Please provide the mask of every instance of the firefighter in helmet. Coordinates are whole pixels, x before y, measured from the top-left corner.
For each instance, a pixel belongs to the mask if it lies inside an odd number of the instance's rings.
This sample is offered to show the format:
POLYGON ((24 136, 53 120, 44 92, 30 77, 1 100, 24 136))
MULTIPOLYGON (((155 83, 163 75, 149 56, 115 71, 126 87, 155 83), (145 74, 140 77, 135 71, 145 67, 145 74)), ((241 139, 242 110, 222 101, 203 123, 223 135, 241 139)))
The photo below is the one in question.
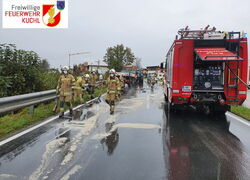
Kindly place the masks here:
POLYGON ((117 95, 117 99, 120 100, 121 94, 122 96, 124 82, 123 77, 117 73, 116 76, 118 78, 118 82, 117 95))
POLYGON ((94 97, 95 88, 96 84, 96 75, 94 70, 92 70, 89 78, 89 94, 91 99, 95 98, 94 97))
POLYGON ((120 75, 119 79, 121 83, 121 94, 124 94, 125 88, 125 81, 123 75, 120 75))
POLYGON ((82 91, 83 84, 83 80, 82 76, 78 76, 76 79, 76 80, 73 87, 74 91, 74 102, 78 102, 76 101, 80 100, 80 103, 83 103, 83 89, 82 91))
POLYGON ((98 87, 99 91, 98 98, 99 102, 101 102, 101 99, 100 98, 102 94, 102 91, 105 86, 104 82, 104 78, 102 74, 100 74, 98 78, 99 82, 99 89, 98 87))
POLYGON ((60 76, 58 81, 57 92, 60 96, 59 98, 60 104, 60 113, 59 117, 65 116, 64 115, 64 104, 66 103, 69 107, 70 111, 70 115, 74 114, 73 113, 72 106, 71 100, 72 102, 72 88, 75 82, 75 81, 74 77, 70 74, 69 73, 69 68, 66 66, 65 66, 61 69, 62 73, 61 76, 60 76))
POLYGON ((156 78, 154 74, 152 74, 150 78, 150 84, 152 90, 153 88, 156 83, 156 78))
POLYGON ((119 82, 118 78, 115 75, 115 70, 113 69, 112 68, 109 72, 109 77, 107 81, 107 92, 106 101, 110 106, 110 114, 113 114, 114 112, 115 106, 115 102, 117 95, 118 88, 119 82))
POLYGON ((90 98, 90 90, 89 86, 90 82, 90 75, 89 74, 85 74, 84 76, 83 83, 83 87, 82 85, 84 92, 85 93, 86 93, 88 97, 89 100, 90 98))

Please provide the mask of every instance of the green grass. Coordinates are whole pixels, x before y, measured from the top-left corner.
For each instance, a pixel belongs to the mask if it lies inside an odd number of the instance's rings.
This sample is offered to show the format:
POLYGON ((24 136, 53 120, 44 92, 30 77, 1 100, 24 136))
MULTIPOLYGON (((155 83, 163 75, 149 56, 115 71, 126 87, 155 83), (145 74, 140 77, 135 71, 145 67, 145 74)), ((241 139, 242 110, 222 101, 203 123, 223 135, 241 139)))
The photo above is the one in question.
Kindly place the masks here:
POLYGON ((35 110, 34 114, 29 114, 29 109, 27 108, 24 109, 20 112, 16 114, 11 115, 7 115, 3 117, 0 118, 0 138, 2 138, 8 134, 16 132, 16 131, 31 125, 44 119, 54 114, 52 111, 53 108, 55 103, 54 102, 52 103, 46 104, 42 104, 38 106, 35 110))
MULTIPOLYGON (((11 114, 0 117, 0 139, 5 137, 10 134, 15 133, 15 132, 28 127, 28 126, 32 125, 49 117, 56 114, 52 111, 55 104, 55 102, 54 101, 47 104, 41 104, 37 107, 35 109, 34 114, 30 114, 29 112, 29 108, 25 108, 19 112, 15 114, 11 114)), ((85 102, 91 99, 85 94, 84 93, 84 97, 83 97, 85 102)), ((94 94, 95 98, 99 96, 99 92, 100 90, 97 89, 94 94)), ((102 94, 106 92, 105 88, 101 90, 101 95, 102 94)), ((74 102, 74 106, 76 106, 79 104, 75 103, 74 102)), ((68 107, 64 108, 67 109, 68 107)))
POLYGON ((250 121, 250 109, 246 107, 240 106, 231 106, 231 107, 230 111, 235 114, 245 119, 250 121))

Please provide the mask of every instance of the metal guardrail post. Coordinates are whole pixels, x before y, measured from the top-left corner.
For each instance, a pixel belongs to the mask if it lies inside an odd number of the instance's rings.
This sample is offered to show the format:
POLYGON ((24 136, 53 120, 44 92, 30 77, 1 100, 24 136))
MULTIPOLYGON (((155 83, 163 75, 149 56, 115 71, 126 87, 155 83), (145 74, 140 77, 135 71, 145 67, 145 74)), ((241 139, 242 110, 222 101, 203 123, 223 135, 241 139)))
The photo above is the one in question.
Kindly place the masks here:
POLYGON ((35 107, 33 106, 35 105, 33 105, 29 107, 29 114, 34 114, 35 107))

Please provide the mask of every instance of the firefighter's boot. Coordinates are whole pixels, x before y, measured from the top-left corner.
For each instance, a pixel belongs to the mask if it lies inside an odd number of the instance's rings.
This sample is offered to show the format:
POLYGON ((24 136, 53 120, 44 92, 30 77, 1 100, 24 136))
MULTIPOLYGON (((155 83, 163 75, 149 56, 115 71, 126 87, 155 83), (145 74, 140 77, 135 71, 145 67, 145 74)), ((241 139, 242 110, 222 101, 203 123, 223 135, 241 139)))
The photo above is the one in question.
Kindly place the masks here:
POLYGON ((59 115, 59 119, 60 118, 64 117, 64 111, 61 111, 59 115))
POLYGON ((73 111, 74 110, 70 109, 70 114, 69 114, 72 118, 73 115, 73 111))
POLYGON ((114 114, 115 105, 111 105, 110 108, 110 114, 114 114))

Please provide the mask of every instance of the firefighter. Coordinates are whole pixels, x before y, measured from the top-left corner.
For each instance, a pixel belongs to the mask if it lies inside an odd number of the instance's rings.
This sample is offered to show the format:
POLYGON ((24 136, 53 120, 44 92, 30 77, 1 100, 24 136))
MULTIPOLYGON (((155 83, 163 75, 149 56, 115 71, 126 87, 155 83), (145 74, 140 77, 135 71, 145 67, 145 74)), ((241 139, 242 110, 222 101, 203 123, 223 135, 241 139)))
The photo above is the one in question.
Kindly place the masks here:
POLYGON ((96 71, 92 70, 89 78, 89 94, 91 99, 95 98, 94 97, 95 88, 96 84, 96 77, 95 72, 96 71))
POLYGON ((74 91, 74 102, 78 102, 76 101, 80 100, 80 103, 83 103, 83 88, 82 90, 83 84, 83 80, 82 76, 78 76, 76 79, 76 80, 73 87, 74 91))
POLYGON ((93 70, 94 74, 94 78, 96 82, 99 81, 99 77, 98 74, 99 76, 98 70, 93 70))
POLYGON ((83 85, 83 89, 86 94, 87 94, 88 98, 89 100, 90 98, 90 90, 89 86, 90 82, 90 78, 89 74, 85 74, 84 76, 83 85))
POLYGON ((118 73, 116 76, 118 79, 118 83, 117 94, 117 98, 119 101, 122 94, 122 92, 124 81, 122 77, 122 75, 121 77, 118 73))
POLYGON ((61 69, 62 71, 62 75, 60 76, 58 81, 57 92, 60 96, 59 98, 60 104, 60 112, 59 117, 63 117, 64 115, 64 105, 65 103, 69 106, 70 112, 71 117, 73 113, 72 106, 72 102, 71 104, 72 98, 72 88, 75 82, 75 81, 74 77, 70 74, 69 73, 69 68, 66 66, 65 66, 61 69))
POLYGON ((121 87, 121 93, 124 94, 125 90, 125 80, 123 76, 121 75, 120 74, 121 87))
POLYGON ((150 78, 150 84, 152 90, 156 82, 156 79, 154 74, 152 74, 150 78))
POLYGON ((115 75, 115 70, 113 69, 111 69, 109 73, 110 74, 108 79, 107 82, 107 92, 106 101, 110 106, 110 114, 113 114, 114 112, 115 106, 115 102, 117 95, 118 88, 119 82, 118 78, 115 75))
POLYGON ((99 77, 99 81, 100 85, 99 83, 99 89, 98 87, 99 91, 98 98, 99 102, 101 102, 101 99, 100 98, 102 94, 102 91, 105 85, 104 84, 104 79, 102 74, 100 74, 99 77))

